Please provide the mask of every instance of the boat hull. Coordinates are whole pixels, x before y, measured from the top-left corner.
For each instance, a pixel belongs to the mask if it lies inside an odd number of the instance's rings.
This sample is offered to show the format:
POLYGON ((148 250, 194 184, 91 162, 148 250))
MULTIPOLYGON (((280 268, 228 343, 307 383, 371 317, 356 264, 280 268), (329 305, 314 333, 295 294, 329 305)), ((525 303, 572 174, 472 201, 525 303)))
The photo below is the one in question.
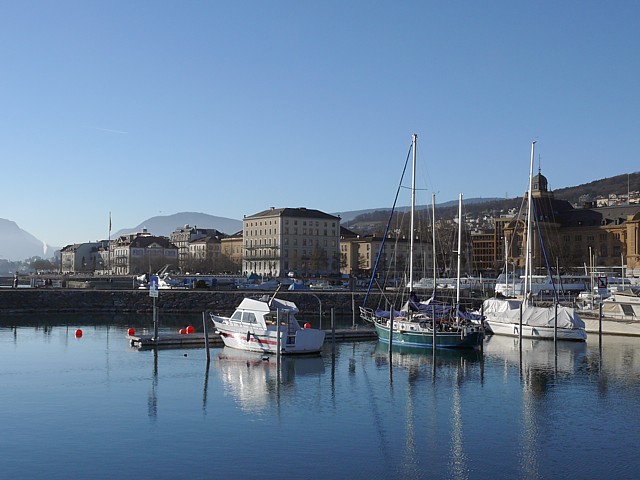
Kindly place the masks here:
MULTIPOLYGON (((390 336, 390 328, 386 325, 375 322, 375 327, 379 341, 387 344, 391 341, 394 345, 417 348, 428 349, 434 349, 434 337, 432 331, 406 331, 394 329, 392 336, 390 336)), ((436 332, 435 339, 435 348, 460 349, 471 349, 478 348, 482 343, 485 334, 478 328, 471 327, 459 332, 436 332)))
MULTIPOLYGON (((500 335, 516 337, 520 337, 520 325, 508 322, 502 322, 488 319, 484 322, 494 335, 500 335)), ((522 324, 522 338, 542 339, 553 340, 555 333, 553 327, 539 326, 533 326, 522 324)), ((580 328, 557 328, 557 340, 580 341, 586 341, 587 335, 585 330, 580 328)))
MULTIPOLYGON (((266 330, 228 325, 214 320, 215 327, 227 347, 243 350, 273 354, 277 353, 278 341, 278 332, 275 328, 266 330)), ((280 336, 280 353, 284 355, 306 354, 319 353, 324 343, 325 331, 313 329, 302 329, 289 334, 283 328, 279 332, 280 336)))

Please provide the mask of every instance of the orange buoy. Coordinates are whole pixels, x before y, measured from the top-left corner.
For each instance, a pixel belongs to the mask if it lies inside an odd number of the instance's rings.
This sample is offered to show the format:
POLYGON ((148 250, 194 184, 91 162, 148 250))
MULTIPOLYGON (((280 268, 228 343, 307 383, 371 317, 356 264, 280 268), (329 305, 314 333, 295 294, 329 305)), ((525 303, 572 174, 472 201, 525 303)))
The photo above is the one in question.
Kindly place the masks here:
POLYGON ((193 334, 194 332, 194 327, 191 325, 190 325, 186 327, 186 333, 189 334, 193 334))
POLYGON ((135 334, 135 329, 133 328, 129 328, 128 331, 128 335, 130 336, 134 336, 135 334))
POLYGON ((83 333, 81 329, 77 329, 75 332, 75 335, 77 338, 82 337, 83 333))
POLYGON ((307 321, 304 325, 304 328, 307 329, 311 328, 311 324, 308 322, 307 321))
POLYGON ((182 335, 186 334, 186 329, 182 328, 184 329, 180 329, 179 332, 179 334, 182 335))

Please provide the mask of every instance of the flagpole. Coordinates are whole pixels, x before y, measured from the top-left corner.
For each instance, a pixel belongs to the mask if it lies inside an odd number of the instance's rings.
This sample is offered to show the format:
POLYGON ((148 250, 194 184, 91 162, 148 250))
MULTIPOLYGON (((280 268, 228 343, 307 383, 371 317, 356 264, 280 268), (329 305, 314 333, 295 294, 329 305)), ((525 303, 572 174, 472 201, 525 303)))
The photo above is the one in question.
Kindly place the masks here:
POLYGON ((111 275, 110 261, 111 259, 110 249, 111 233, 112 224, 111 215, 111 210, 109 213, 109 220, 108 241, 107 247, 108 261, 108 274, 111 275))

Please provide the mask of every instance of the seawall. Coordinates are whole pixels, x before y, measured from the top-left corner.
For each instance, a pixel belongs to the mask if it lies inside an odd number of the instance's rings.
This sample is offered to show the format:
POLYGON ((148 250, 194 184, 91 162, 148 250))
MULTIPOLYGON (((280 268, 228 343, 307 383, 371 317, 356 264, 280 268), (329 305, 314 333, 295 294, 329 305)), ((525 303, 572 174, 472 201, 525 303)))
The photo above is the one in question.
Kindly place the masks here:
MULTIPOLYGON (((51 313, 145 313, 152 312, 153 300, 145 290, 42 289, 25 288, 11 289, 2 288, 0 292, 0 314, 51 313)), ((261 292, 214 291, 188 290, 160 290, 155 304, 162 312, 175 314, 203 312, 209 310, 222 314, 230 314, 245 296, 263 295, 261 292)), ((353 306, 358 316, 358 308, 364 300, 365 292, 279 292, 278 298, 295 302, 301 312, 313 315, 317 314, 321 306, 325 318, 333 308, 337 316, 351 316, 353 306)), ((370 295, 368 302, 369 306, 377 305, 379 295, 370 295)))

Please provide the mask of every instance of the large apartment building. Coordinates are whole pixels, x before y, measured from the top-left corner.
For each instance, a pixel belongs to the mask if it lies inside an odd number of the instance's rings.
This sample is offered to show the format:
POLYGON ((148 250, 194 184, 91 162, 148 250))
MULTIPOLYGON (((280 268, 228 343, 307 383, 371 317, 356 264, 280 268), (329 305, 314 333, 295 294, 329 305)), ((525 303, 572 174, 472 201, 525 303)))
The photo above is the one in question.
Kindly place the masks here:
POLYGON ((254 274, 272 277, 284 276, 292 272, 305 276, 323 276, 339 274, 339 248, 340 218, 317 210, 304 208, 272 208, 243 218, 243 244, 242 269, 244 274, 254 274))

